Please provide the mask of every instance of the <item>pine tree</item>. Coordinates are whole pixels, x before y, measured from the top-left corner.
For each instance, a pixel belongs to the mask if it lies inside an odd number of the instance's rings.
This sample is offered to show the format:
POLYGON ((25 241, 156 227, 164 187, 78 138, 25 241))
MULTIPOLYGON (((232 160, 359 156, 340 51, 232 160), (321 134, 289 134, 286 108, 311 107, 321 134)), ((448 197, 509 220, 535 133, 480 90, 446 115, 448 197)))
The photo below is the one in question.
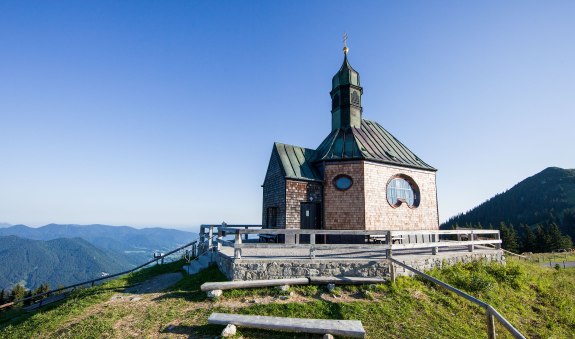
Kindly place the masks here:
POLYGON ((26 290, 23 285, 19 284, 16 284, 12 290, 11 295, 11 297, 12 301, 16 301, 24 298, 26 294, 26 290))
POLYGON ((522 225, 521 228, 523 232, 522 244, 522 248, 523 252, 535 252, 537 243, 536 245, 537 240, 535 234, 531 228, 527 225, 522 225))
POLYGON ((5 298, 5 289, 2 289, 0 292, 0 305, 1 305, 7 302, 7 300, 5 298))
POLYGON ((517 233, 513 225, 508 226, 503 222, 501 222, 500 227, 502 243, 502 247, 507 250, 515 253, 519 251, 519 245, 518 240, 517 233))
POLYGON ((540 253, 546 252, 549 246, 548 234, 538 223, 535 227, 536 247, 536 251, 540 253))

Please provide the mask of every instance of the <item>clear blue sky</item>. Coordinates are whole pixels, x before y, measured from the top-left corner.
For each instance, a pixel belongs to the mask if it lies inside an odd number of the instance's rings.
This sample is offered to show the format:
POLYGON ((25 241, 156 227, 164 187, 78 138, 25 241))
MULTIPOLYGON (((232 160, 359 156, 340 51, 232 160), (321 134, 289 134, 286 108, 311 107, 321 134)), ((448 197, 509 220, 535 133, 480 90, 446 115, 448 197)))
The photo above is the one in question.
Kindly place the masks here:
POLYGON ((349 59, 362 78, 364 118, 378 121, 422 159, 439 169, 437 179, 441 221, 463 212, 549 166, 575 168, 575 1, 560 1, 212 1, 1 1, 0 5, 0 221, 40 226, 51 222, 192 228, 202 223, 259 223, 261 219, 261 187, 274 140, 315 149, 330 130, 330 80, 342 63, 342 33, 348 32, 349 59))

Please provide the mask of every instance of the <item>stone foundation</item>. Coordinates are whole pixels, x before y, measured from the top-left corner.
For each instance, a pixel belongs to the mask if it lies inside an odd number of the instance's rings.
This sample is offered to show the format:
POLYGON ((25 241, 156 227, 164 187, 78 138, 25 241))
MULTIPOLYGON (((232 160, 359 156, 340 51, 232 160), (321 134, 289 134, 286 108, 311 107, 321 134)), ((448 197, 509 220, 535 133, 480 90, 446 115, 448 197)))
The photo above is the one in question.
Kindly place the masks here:
MULTIPOLYGON (((222 253, 218 253, 216 260, 219 270, 230 280, 260 280, 267 279, 300 278, 315 276, 343 276, 366 277, 390 279, 390 265, 387 260, 345 259, 338 260, 334 259, 234 259, 222 253)), ((452 265, 458 262, 466 263, 477 260, 483 260, 501 262, 505 261, 502 250, 488 250, 490 251, 448 253, 436 255, 409 255, 395 256, 394 258, 410 266, 422 271, 428 270, 433 268, 452 265)), ((396 267, 396 275, 411 275, 412 273, 400 267, 396 267)))

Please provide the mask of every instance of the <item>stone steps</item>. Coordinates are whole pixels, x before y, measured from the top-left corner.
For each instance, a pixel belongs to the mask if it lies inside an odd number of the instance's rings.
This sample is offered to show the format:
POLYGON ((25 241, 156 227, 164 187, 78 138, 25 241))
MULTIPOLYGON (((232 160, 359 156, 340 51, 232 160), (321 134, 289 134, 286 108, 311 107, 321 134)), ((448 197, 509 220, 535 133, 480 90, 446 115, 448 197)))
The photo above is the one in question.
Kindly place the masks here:
POLYGON ((184 271, 191 275, 196 274, 205 269, 208 268, 213 261, 213 257, 212 253, 205 253, 205 254, 201 256, 197 259, 192 261, 189 265, 186 265, 182 267, 184 271))

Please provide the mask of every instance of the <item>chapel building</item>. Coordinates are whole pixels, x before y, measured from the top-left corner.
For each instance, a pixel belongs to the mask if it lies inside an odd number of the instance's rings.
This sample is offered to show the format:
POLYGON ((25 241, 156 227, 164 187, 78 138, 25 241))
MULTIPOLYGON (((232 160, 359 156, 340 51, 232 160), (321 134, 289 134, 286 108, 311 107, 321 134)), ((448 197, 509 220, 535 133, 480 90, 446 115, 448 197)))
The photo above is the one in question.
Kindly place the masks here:
POLYGON ((331 132, 315 150, 281 143, 274 143, 263 186, 263 201, 262 222, 263 228, 354 230, 439 230, 438 208, 436 189, 436 169, 426 163, 375 121, 363 119, 362 90, 359 73, 352 68, 347 57, 347 48, 344 48, 343 64, 332 80, 331 132))

